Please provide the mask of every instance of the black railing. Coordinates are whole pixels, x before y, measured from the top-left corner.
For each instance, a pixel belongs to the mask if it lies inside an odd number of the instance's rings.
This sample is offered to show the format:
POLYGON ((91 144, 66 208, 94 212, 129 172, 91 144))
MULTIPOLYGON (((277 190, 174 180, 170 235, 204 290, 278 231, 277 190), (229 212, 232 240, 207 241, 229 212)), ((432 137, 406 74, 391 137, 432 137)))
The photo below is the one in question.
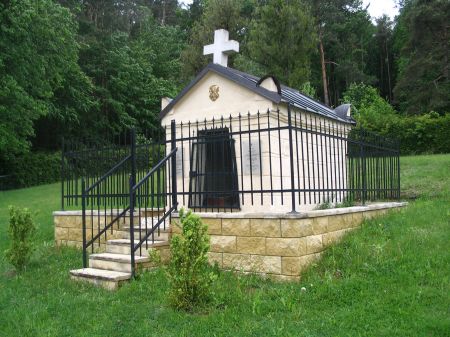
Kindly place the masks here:
POLYGON ((148 240, 154 240, 154 233, 170 219, 171 212, 180 204, 198 211, 223 211, 256 210, 259 206, 261 211, 292 212, 341 203, 364 204, 369 201, 400 199, 400 176, 399 145, 397 141, 374 134, 348 123, 344 123, 322 116, 294 109, 289 106, 285 111, 278 110, 261 113, 231 116, 224 118, 175 124, 172 120, 170 132, 163 143, 143 141, 137 142, 133 132, 121 143, 89 149, 85 147, 63 151, 62 162, 62 207, 76 206, 81 201, 83 212, 83 245, 85 266, 87 249, 106 242, 108 230, 112 232, 129 218, 132 257, 138 249, 141 255, 143 244, 148 249, 148 240), (137 228, 138 237, 134 237, 137 228))
MULTIPOLYGON (((83 178, 87 187, 96 183, 102 176, 106 172, 112 168, 125 157, 130 155, 133 145, 135 150, 134 161, 136 168, 136 179, 138 180, 142 178, 150 168, 160 161, 165 155, 165 141, 157 141, 149 140, 142 136, 133 136, 134 131, 130 130, 119 136, 113 138, 102 144, 94 143, 84 140, 63 142, 63 147, 61 165, 61 209, 79 208, 81 204, 82 193, 81 182, 83 178)), ((115 197, 116 206, 123 207, 128 205, 128 193, 129 177, 131 173, 131 164, 128 170, 119 171, 114 173, 114 178, 110 180, 107 186, 108 198, 115 197), (127 193, 119 193, 120 190, 127 190, 127 193)))
MULTIPOLYGON (((130 209, 128 201, 129 189, 129 176, 136 159, 135 154, 132 152, 123 158, 97 180, 88 186, 84 176, 81 177, 81 196, 82 218, 83 262, 83 267, 87 268, 87 251, 90 247, 93 253, 96 245, 100 247, 107 242, 108 229, 112 235, 115 229, 119 229, 121 220, 123 222, 130 209)), ((134 140, 134 133, 130 135, 134 140)), ((87 181, 92 181, 89 177, 87 181)))
MULTIPOLYGON (((142 251, 143 245, 147 251, 149 242, 155 243, 155 231, 159 237, 161 228, 166 231, 172 212, 177 209, 177 203, 171 198, 167 198, 168 192, 165 185, 166 180, 165 177, 166 171, 170 177, 172 163, 176 161, 176 148, 174 148, 167 156, 154 167, 137 183, 133 185, 130 179, 130 243, 132 274, 134 274, 134 268, 135 254, 139 249, 139 255, 142 255, 142 251), (154 212, 155 204, 164 209, 163 212, 154 212), (146 210, 148 207, 152 210, 143 214, 142 209, 146 210), (139 237, 134 237, 136 232, 139 237), (163 203, 167 200, 167 206, 163 203), (137 220, 137 227, 134 221, 137 220), (137 212, 137 216, 134 216, 135 212, 137 212)), ((171 185, 172 191, 171 195, 175 195, 174 190, 176 187, 176 180, 171 185)))
MULTIPOLYGON (((166 222, 170 220, 171 213, 177 208, 176 198, 167 198, 171 195, 176 196, 176 177, 170 173, 176 166, 175 123, 172 123, 172 151, 160 161, 162 145, 158 144, 137 145, 134 132, 130 133, 129 151, 119 150, 125 155, 115 165, 95 181, 90 175, 87 180, 82 174, 80 187, 81 193, 83 256, 83 267, 87 268, 87 256, 89 248, 94 253, 95 248, 106 244, 108 233, 113 234, 114 230, 123 229, 124 225, 129 224, 129 230, 132 274, 134 275, 135 253, 138 249, 141 256, 143 243, 148 250, 149 241, 154 242, 155 231, 159 234, 161 228, 166 229, 166 222), (148 156, 139 162, 140 156, 150 151, 155 154, 150 161, 148 156), (139 231, 136 244, 135 231, 139 231), (150 165, 154 166, 148 172, 150 165), (87 181, 92 182, 88 186, 87 181), (134 225, 137 220, 138 226, 134 225), (170 187, 168 191, 166 184, 170 187), (175 180, 170 181, 169 177, 175 180)), ((78 194, 62 195, 68 200, 79 198, 78 194)), ((74 182, 63 182, 63 186, 75 186, 74 182)), ((94 166, 97 170, 100 166, 94 166)), ((63 165, 67 164, 63 160, 63 165)))
POLYGON ((396 141, 370 133, 349 123, 347 124, 306 112, 292 111, 290 105, 286 111, 269 111, 261 113, 232 116, 223 118, 177 124, 178 136, 176 141, 182 158, 178 172, 179 190, 177 194, 181 203, 197 211, 235 211, 248 206, 273 206, 274 211, 295 211, 304 206, 311 208, 318 207, 322 204, 357 203, 388 199, 400 199, 399 145, 396 141), (189 160, 182 159, 188 155, 189 160))
MULTIPOLYGON (((170 174, 179 182, 176 196, 181 204, 199 211, 237 210, 253 205, 272 206, 281 211, 285 210, 296 211, 304 206, 313 207, 322 204, 335 204, 348 202, 361 203, 377 200, 400 199, 399 142, 369 132, 350 124, 345 124, 313 114, 294 110, 290 107, 285 111, 269 111, 261 113, 232 116, 224 118, 176 124, 176 144, 179 156, 178 164, 170 174)), ((78 204, 81 199, 80 176, 85 178, 86 186, 90 186, 101 177, 100 172, 105 172, 129 154, 134 145, 136 181, 141 180, 151 167, 162 160, 167 152, 165 144, 152 143, 134 144, 128 139, 124 144, 88 150, 69 151, 63 152, 63 165, 62 204, 67 207, 78 204)), ((105 186, 109 198, 114 197, 118 208, 124 208, 128 206, 129 185, 130 166, 128 170, 121 171, 105 186)), ((166 143, 171 141, 167 136, 166 143)))

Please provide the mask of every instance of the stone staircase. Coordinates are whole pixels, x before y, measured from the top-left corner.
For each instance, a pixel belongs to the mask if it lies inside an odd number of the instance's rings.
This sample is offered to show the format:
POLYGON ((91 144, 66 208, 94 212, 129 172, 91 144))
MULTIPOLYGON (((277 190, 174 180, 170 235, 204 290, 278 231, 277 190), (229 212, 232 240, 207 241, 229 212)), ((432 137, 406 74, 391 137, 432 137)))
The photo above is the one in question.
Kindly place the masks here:
MULTIPOLYGON (((70 275, 73 280, 88 282, 110 290, 114 290, 124 283, 130 280, 132 276, 131 272, 130 237, 130 227, 126 224, 119 229, 114 231, 113 239, 106 241, 106 252, 89 254, 89 267, 70 271, 70 275)), ((147 244, 143 243, 140 249, 135 252, 135 271, 137 272, 155 267, 155 263, 150 260, 148 250, 155 249, 159 251, 163 262, 167 260, 169 251, 170 228, 167 221, 165 230, 162 224, 159 232, 157 229, 148 239, 147 244)), ((141 219, 141 230, 135 226, 134 233, 135 245, 139 242, 139 237, 145 236, 145 219, 141 219)), ((147 218, 147 228, 151 228, 158 218, 147 218)))

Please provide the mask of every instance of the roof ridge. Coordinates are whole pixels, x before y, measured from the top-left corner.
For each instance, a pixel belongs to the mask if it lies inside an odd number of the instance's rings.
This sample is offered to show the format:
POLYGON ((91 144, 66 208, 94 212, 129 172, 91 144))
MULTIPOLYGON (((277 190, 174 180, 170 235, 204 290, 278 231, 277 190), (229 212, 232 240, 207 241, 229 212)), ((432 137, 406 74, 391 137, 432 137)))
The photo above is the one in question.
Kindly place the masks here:
POLYGON ((209 63, 160 113, 160 118, 163 118, 182 97, 210 71, 213 71, 246 88, 268 99, 276 104, 281 102, 285 102, 299 108, 330 118, 346 123, 354 123, 353 118, 344 118, 338 115, 335 110, 321 102, 303 93, 298 90, 281 84, 281 95, 277 93, 257 85, 257 82, 261 79, 256 76, 249 74, 237 69, 222 66, 217 64, 209 63))

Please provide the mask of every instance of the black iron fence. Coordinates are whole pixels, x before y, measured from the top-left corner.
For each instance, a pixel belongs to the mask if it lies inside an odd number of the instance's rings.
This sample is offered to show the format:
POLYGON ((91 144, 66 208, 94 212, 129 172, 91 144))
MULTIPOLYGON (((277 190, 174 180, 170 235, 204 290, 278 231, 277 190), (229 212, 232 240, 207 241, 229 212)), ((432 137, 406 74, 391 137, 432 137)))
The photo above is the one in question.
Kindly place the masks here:
POLYGON ((177 124, 177 143, 179 160, 177 164, 178 202, 198 211, 253 210, 296 211, 302 209, 343 204, 364 203, 368 201, 398 199, 400 195, 399 158, 399 142, 370 133, 360 128, 301 111, 292 112, 290 108, 284 112, 278 111, 232 116, 223 118, 177 124))
POLYGON ((130 251, 133 259, 136 251, 142 252, 143 245, 148 247, 148 240, 154 240, 154 233, 164 227, 179 203, 197 211, 218 211, 257 210, 283 212, 294 212, 309 209, 344 205, 363 204, 368 201, 400 199, 400 170, 398 142, 368 132, 352 125, 302 111, 292 111, 289 106, 286 111, 269 111, 194 122, 172 122, 163 142, 149 141, 130 132, 119 141, 102 146, 66 145, 62 155, 62 207, 81 207, 83 211, 83 262, 86 267, 87 250, 105 242, 109 232, 128 221, 130 228, 130 251))
MULTIPOLYGON (((252 206, 268 206, 278 210, 300 210, 303 206, 316 207, 323 205, 362 203, 378 200, 400 199, 400 181, 399 144, 395 141, 346 124, 305 112, 289 110, 285 111, 270 111, 176 124, 175 139, 178 154, 175 176, 178 185, 177 198, 179 203, 198 211, 233 211, 252 206)), ((131 153, 132 143, 129 135, 120 143, 94 149, 87 149, 63 151, 62 166, 62 207, 81 206, 81 177, 84 177, 86 187, 92 186, 101 176, 131 153)), ((130 162, 126 161, 119 169, 96 189, 103 189, 103 197, 91 202, 108 204, 111 208, 124 208, 129 205, 129 177, 131 170, 130 162)), ((165 142, 135 142, 136 181, 140 180, 169 153, 166 143, 172 142, 168 131, 165 142)), ((158 185, 146 190, 153 206, 165 206, 161 191, 166 191, 166 198, 170 196, 170 181, 166 172, 160 174, 158 185), (155 199, 154 194, 159 194, 159 200, 155 199)))
POLYGON ((135 182, 139 180, 155 165, 165 157, 165 141, 148 139, 141 135, 136 135, 132 129, 120 135, 112 138, 102 143, 91 143, 85 140, 71 141, 64 141, 61 162, 61 209, 80 208, 83 189, 81 185, 83 179, 87 188, 97 184, 96 189, 103 188, 103 196, 97 200, 89 200, 89 202, 104 204, 117 208, 126 207, 129 203, 129 180, 131 172, 132 161, 136 168, 135 182), (113 172, 104 182, 98 183, 108 171, 114 168, 113 172), (131 159, 133 145, 135 150, 131 159))
MULTIPOLYGON (((126 141, 115 146, 104 147, 90 151, 84 149, 80 151, 64 151, 62 161, 62 173, 64 178, 62 184, 62 205, 76 205, 79 201, 82 211, 83 267, 87 268, 87 258, 88 250, 94 252, 96 247, 100 247, 106 243, 109 234, 113 234, 115 229, 123 229, 129 225, 129 249, 131 257, 132 274, 134 274, 136 250, 141 256, 143 248, 148 250, 149 242, 155 241, 155 233, 159 233, 161 228, 165 229, 172 213, 177 207, 176 198, 168 198, 168 196, 176 196, 176 184, 171 186, 170 181, 175 181, 175 177, 169 178, 176 164, 176 149, 174 141, 171 150, 166 156, 165 152, 165 144, 146 142, 142 144, 137 144, 135 132, 131 131, 126 141), (102 169, 108 169, 100 176, 102 169)), ((174 122, 171 129, 175 130, 174 122)))

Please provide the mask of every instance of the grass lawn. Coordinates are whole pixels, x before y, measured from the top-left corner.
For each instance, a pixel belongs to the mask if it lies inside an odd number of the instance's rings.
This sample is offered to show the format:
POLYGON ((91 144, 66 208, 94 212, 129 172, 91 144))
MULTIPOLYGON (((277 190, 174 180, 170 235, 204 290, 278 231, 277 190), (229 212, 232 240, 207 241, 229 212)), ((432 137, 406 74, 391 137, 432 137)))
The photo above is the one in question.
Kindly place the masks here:
POLYGON ((29 268, 18 276, 14 276, 9 265, 0 257, 0 337, 32 336, 272 336, 450 336, 450 155, 402 157, 402 194, 413 200, 407 208, 365 223, 360 230, 351 233, 342 241, 328 250, 321 261, 310 268, 299 283, 278 283, 253 277, 222 273, 215 286, 216 300, 208 310, 193 314, 176 312, 167 306, 165 299, 167 283, 162 271, 144 273, 138 280, 124 286, 118 292, 110 292, 84 284, 72 282, 69 278, 68 270, 81 266, 81 252, 70 248, 55 248, 53 244, 53 228, 51 211, 59 209, 60 193, 58 184, 49 185, 0 193, 0 253, 8 246, 6 231, 8 217, 7 206, 11 204, 28 207, 37 213, 35 218, 39 226, 38 249, 29 268))

